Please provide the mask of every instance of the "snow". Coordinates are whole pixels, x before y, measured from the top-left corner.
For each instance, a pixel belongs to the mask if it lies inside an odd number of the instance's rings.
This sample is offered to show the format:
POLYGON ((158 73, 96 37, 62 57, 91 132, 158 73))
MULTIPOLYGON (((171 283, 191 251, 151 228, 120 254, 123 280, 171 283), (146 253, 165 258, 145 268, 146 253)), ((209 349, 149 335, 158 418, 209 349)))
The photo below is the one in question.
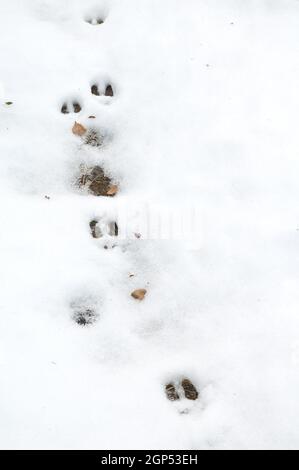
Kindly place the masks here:
POLYGON ((1 198, 0 331, 0 447, 7 449, 248 449, 298 449, 299 328, 298 303, 299 216, 298 157, 299 62, 298 53, 299 2, 295 0, 105 0, 9 0, 0 0, 0 194, 1 198), (159 208, 175 214, 174 225, 181 226, 183 214, 195 211, 197 228, 189 239, 162 240, 145 238, 144 212, 159 208), (114 199, 81 194, 73 184, 81 164, 100 164, 120 182, 120 192, 114 199), (127 221, 117 247, 104 250, 102 241, 90 237, 89 221, 104 216, 127 221), (163 389, 167 381, 188 376, 200 391, 199 401, 168 402, 163 389), (75 120, 90 127, 89 115, 97 116, 92 125, 109 135, 102 149, 84 147, 70 131, 75 120), (73 322, 71 305, 75 302, 96 308, 100 316, 95 324, 83 327, 73 322), (113 84, 115 97, 93 97, 89 87, 96 81, 113 84), (64 100, 78 100, 82 107, 81 114, 60 114, 64 100), (145 287, 148 292, 142 303, 131 298, 131 291, 145 287), (86 22, 101 17, 105 23, 97 25, 86 22), (141 240, 132 235, 141 224, 141 240))

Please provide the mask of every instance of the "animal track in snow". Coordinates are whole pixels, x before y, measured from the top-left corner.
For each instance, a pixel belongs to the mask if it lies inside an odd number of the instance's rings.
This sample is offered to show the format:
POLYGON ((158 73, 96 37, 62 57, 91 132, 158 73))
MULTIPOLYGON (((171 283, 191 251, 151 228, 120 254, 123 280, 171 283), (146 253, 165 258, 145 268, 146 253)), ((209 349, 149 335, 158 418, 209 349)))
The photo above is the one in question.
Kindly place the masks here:
POLYGON ((113 220, 109 219, 105 217, 95 219, 91 220, 89 224, 91 236, 94 238, 99 240, 99 245, 106 250, 110 248, 115 248, 117 245, 116 241, 118 236, 118 227, 117 223, 113 220))
POLYGON ((84 16, 84 21, 92 26, 97 26, 102 25, 105 21, 108 15, 108 12, 105 7, 94 6, 94 7, 88 10, 84 16))
POLYGON ((104 137, 98 130, 94 128, 90 128, 87 132, 84 139, 85 143, 93 147, 100 147, 104 142, 104 137))
MULTIPOLYGON (((105 97, 110 98, 114 96, 114 91, 112 86, 110 83, 106 83, 102 86, 101 86, 97 83, 93 83, 90 88, 91 93, 95 96, 101 96, 105 97)), ((62 114, 79 113, 82 111, 82 106, 79 101, 80 100, 65 100, 62 105, 60 110, 62 114)))
POLYGON ((83 297, 75 300, 71 303, 72 314, 72 318, 78 325, 82 326, 86 326, 94 324, 97 320, 99 316, 97 310, 97 306, 96 302, 91 299, 87 297, 83 297))
POLYGON ((118 226, 116 222, 114 221, 109 221, 105 218, 100 218, 102 219, 93 219, 89 224, 91 232, 92 237, 97 239, 102 238, 107 236, 112 237, 117 237, 118 235, 118 226))
POLYGON ((62 114, 77 113, 81 112, 82 108, 80 104, 77 100, 75 100, 70 103, 66 101, 63 104, 61 108, 61 112, 62 114))
POLYGON ((195 386, 187 377, 181 380, 182 381, 177 380, 170 382, 165 385, 165 390, 167 398, 171 401, 175 401, 179 400, 185 396, 186 399, 194 401, 198 399, 199 394, 195 386))
MULTIPOLYGON (((76 121, 75 122, 72 127, 72 133, 78 137, 82 138, 84 144, 94 147, 100 147, 109 142, 113 138, 110 132, 104 129, 101 129, 95 126, 87 127, 76 121)), ((95 116, 89 116, 88 119, 95 119, 95 116)))
POLYGON ((104 85, 104 87, 100 87, 98 83, 93 83, 91 86, 91 93, 96 96, 100 96, 113 97, 114 95, 114 93, 112 85, 110 84, 109 83, 104 85))
POLYGON ((100 25, 104 23, 104 18, 101 16, 92 16, 94 17, 89 16, 91 17, 86 17, 85 20, 88 23, 94 26, 100 25))
POLYGON ((95 311, 89 308, 81 308, 80 310, 76 310, 73 315, 73 318, 76 323, 83 326, 89 325, 93 324, 96 320, 97 316, 95 311))
POLYGON ((101 167, 97 165, 93 167, 85 167, 83 164, 80 169, 81 173, 78 180, 78 184, 80 188, 85 188, 92 194, 96 196, 106 196, 111 197, 115 196, 118 190, 118 187, 109 176, 106 175, 101 167))

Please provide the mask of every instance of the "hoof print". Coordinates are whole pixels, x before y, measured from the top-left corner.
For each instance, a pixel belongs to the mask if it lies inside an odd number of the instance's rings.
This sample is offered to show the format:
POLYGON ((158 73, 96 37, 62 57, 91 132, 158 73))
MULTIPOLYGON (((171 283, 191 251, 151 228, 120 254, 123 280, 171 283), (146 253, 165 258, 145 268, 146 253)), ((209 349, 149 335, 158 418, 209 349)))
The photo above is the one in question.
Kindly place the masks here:
POLYGON ((147 290, 145 289, 137 289, 135 290, 131 293, 131 295, 132 297, 137 300, 143 300, 147 292, 147 290))
POLYGON ((175 401, 180 399, 180 398, 173 383, 170 383, 165 386, 165 390, 167 398, 171 401, 175 401))
MULTIPOLYGON (((116 222, 108 222, 104 220, 101 221, 94 219, 89 224, 91 232, 92 237, 97 239, 106 236, 113 237, 117 237, 118 235, 118 226, 116 222)), ((106 246, 105 244, 104 249, 106 246)))
POLYGON ((168 399, 172 401, 180 400, 180 399, 185 397, 186 399, 194 401, 198 399, 199 393, 193 383, 189 379, 185 378, 181 382, 177 381, 175 383, 171 382, 165 386, 165 391, 168 399))
POLYGON ((103 24, 104 22, 105 21, 101 18, 99 17, 97 18, 90 18, 86 19, 86 22, 94 26, 103 24))
POLYGON ((85 308, 87 309, 80 309, 74 312, 73 317, 74 321, 79 325, 84 326, 94 324, 97 318, 97 314, 94 310, 90 308, 85 308))
POLYGON ((113 97, 114 95, 113 89, 111 84, 107 84, 105 87, 105 92, 102 87, 102 89, 101 90, 98 84, 94 83, 91 87, 91 93, 96 96, 100 96, 113 97))
POLYGON ((85 140, 85 144, 89 145, 93 147, 99 147, 103 144, 104 140, 103 136, 95 129, 89 129, 88 133, 86 135, 85 140))
POLYGON ((107 176, 104 173, 103 169, 101 167, 95 166, 97 167, 94 167, 91 173, 90 178, 91 182, 89 186, 89 189, 94 195, 101 196, 107 195, 110 188, 111 183, 111 179, 107 176))
MULTIPOLYGON (((75 100, 72 104, 72 111, 75 113, 79 113, 82 109, 81 105, 76 101, 75 100)), ((64 114, 69 114, 70 112, 69 106, 67 102, 64 102, 61 108, 61 113, 64 114)))
POLYGON ((94 324, 97 320, 99 316, 97 309, 97 301, 89 296, 84 296, 78 298, 71 303, 72 314, 72 318, 78 325, 83 326, 88 326, 94 324))
POLYGON ((96 196, 103 196, 112 197, 111 191, 111 187, 114 186, 112 180, 109 176, 105 175, 104 171, 99 165, 94 167, 85 169, 81 174, 79 181, 79 187, 86 187, 90 193, 96 196))

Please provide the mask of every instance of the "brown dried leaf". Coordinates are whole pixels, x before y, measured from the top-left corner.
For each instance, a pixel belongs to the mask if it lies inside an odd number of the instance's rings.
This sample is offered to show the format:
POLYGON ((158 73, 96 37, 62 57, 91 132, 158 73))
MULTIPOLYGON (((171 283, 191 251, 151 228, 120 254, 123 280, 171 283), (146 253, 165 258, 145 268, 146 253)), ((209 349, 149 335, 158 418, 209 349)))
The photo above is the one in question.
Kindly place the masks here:
POLYGON ((86 133, 87 129, 81 124, 77 122, 75 122, 72 129, 73 134, 78 136, 82 136, 86 133))
POLYGON ((111 185, 108 190, 107 192, 107 196, 113 196, 117 194, 118 190, 118 186, 116 185, 111 185))

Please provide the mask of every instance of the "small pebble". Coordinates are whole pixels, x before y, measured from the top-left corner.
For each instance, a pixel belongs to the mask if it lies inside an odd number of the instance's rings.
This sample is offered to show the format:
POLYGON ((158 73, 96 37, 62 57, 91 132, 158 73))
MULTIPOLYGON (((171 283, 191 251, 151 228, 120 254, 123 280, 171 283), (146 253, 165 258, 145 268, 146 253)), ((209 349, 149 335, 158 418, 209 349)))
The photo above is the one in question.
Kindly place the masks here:
POLYGON ((137 300, 143 300, 147 292, 147 290, 145 289, 137 289, 135 290, 131 293, 131 295, 132 297, 137 300))

